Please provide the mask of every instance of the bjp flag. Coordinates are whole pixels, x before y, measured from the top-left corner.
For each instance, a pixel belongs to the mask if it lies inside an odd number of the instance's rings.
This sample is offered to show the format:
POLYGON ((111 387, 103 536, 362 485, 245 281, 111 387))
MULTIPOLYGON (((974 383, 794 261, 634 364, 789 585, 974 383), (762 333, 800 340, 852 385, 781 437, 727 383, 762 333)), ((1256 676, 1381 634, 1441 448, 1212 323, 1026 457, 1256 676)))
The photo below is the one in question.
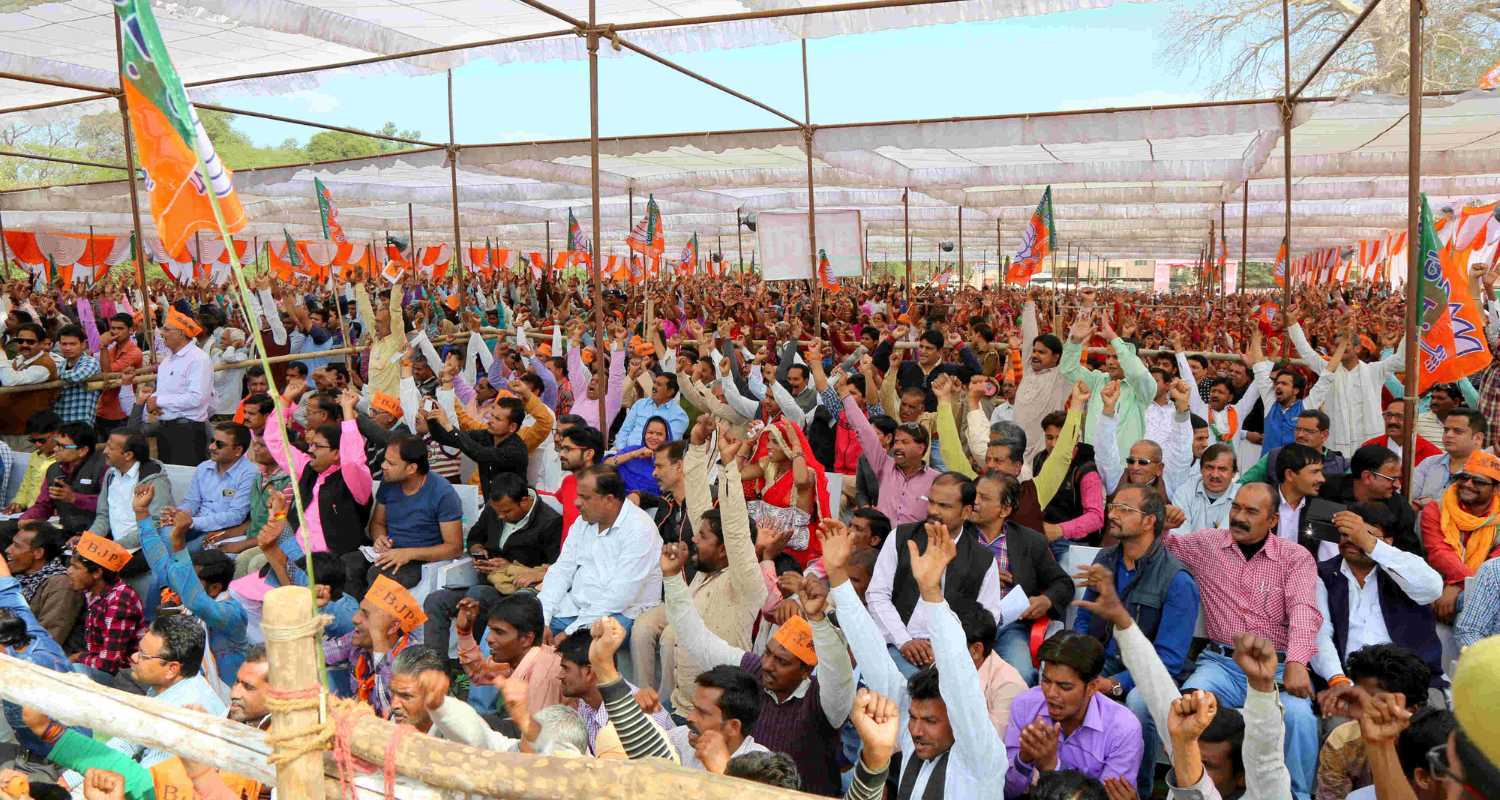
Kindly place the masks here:
POLYGON ((114 0, 124 31, 122 84, 154 220, 164 248, 175 260, 189 260, 187 244, 198 229, 219 233, 209 193, 214 193, 228 233, 240 232, 246 222, 245 213, 235 193, 231 173, 217 155, 172 64, 149 3, 143 0, 114 0))
POLYGON ((1420 356, 1418 360, 1418 394, 1425 393, 1432 385, 1456 381, 1481 370, 1490 364, 1492 358, 1484 337, 1483 318, 1468 287, 1466 251, 1456 252, 1452 244, 1440 245, 1425 193, 1422 198, 1419 252, 1420 265, 1419 308, 1423 310, 1420 319, 1420 356))

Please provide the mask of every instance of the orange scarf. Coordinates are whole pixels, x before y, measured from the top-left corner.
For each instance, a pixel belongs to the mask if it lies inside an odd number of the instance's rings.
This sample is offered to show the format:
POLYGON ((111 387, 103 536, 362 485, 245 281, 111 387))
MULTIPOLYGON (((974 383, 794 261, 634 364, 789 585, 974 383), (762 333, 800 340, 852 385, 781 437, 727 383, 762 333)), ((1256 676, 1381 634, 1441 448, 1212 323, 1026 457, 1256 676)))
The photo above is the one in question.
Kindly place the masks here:
POLYGON ((1443 493, 1441 513, 1441 530, 1445 542, 1450 545, 1459 556, 1471 574, 1475 573, 1488 558, 1495 544, 1497 526, 1500 526, 1500 493, 1495 496, 1484 516, 1473 515, 1463 510, 1458 500, 1456 486, 1451 486, 1443 493))
POLYGON ((1209 428, 1219 442, 1230 442, 1238 432, 1239 424, 1236 406, 1230 405, 1225 408, 1228 414, 1228 430, 1224 432, 1220 431, 1217 424, 1213 421, 1213 414, 1210 408, 1209 428))

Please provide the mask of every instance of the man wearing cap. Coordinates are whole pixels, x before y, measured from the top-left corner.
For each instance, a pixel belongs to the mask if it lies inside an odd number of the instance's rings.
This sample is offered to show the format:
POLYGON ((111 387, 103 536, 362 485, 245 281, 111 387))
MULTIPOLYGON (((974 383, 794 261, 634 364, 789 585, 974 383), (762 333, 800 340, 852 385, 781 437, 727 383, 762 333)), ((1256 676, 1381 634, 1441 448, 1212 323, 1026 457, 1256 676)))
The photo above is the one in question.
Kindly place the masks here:
POLYGON ((208 435, 206 427, 212 398, 212 366, 210 358, 194 341, 203 329, 192 318, 175 309, 168 309, 166 323, 159 331, 166 352, 156 370, 156 391, 144 400, 147 410, 159 416, 158 455, 162 463, 194 467, 206 460, 208 455, 208 435))
POLYGON ((143 610, 139 595, 119 578, 119 573, 130 560, 130 553, 120 544, 86 531, 77 544, 67 572, 74 589, 84 593, 86 605, 84 620, 84 649, 70 655, 75 671, 88 675, 99 683, 111 684, 117 671, 129 666, 144 627, 143 610))
MULTIPOLYGON (((1500 523, 1500 497, 1495 489, 1500 482, 1500 458, 1485 450, 1477 450, 1470 454, 1463 467, 1437 501, 1429 503, 1421 510, 1420 525, 1428 563, 1441 574, 1445 586, 1434 607, 1439 622, 1451 623, 1459 610, 1464 583, 1489 559, 1500 554, 1500 537, 1495 536, 1500 523)), ((1449 423, 1455 419, 1455 413, 1448 416, 1449 423)))
POLYGON ((379 481, 387 446, 391 440, 412 433, 405 421, 406 416, 401 402, 396 396, 376 391, 369 399, 369 414, 359 414, 356 420, 359 431, 365 440, 366 463, 375 479, 379 481))
MULTIPOLYGON (((751 731, 754 741, 776 752, 787 753, 797 765, 804 790, 817 794, 836 795, 841 784, 837 758, 840 747, 839 730, 848 718, 854 699, 854 682, 848 650, 834 625, 825 616, 829 590, 817 578, 805 579, 800 594, 804 611, 812 621, 796 615, 776 630, 761 655, 732 646, 707 628, 680 573, 689 555, 686 542, 664 544, 661 559, 668 617, 681 648, 693 654, 706 671, 723 664, 740 668, 757 677, 765 694, 760 713, 751 731)), ((686 761, 687 733, 668 732, 686 761)))
POLYGON ((390 681, 395 657, 410 646, 421 642, 421 628, 427 618, 420 605, 407 589, 385 575, 378 575, 366 593, 354 618, 354 630, 325 643, 325 660, 328 665, 352 664, 352 687, 355 698, 371 705, 379 716, 388 717, 391 707, 390 681))

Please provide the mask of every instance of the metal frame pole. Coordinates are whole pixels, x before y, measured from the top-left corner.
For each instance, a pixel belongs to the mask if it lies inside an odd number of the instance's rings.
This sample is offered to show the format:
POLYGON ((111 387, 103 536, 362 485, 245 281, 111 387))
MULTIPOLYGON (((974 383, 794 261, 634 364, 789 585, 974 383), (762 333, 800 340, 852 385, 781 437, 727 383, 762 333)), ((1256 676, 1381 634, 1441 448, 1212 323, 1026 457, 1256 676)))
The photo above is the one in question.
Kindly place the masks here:
POLYGON ((455 255, 461 269, 463 261, 460 251, 462 246, 457 177, 457 163, 459 156, 459 149, 456 145, 455 134, 453 94, 453 73, 450 68, 446 73, 447 81, 448 141, 448 156, 450 168, 450 183, 454 244, 455 255))
POLYGON ((963 205, 958 206, 958 274, 959 278, 958 285, 961 290, 965 285, 965 267, 963 233, 963 205))
MULTIPOLYGON (((599 33, 594 28, 596 20, 596 1, 589 0, 588 11, 589 32, 586 37, 589 73, 590 126, 590 166, 592 214, 592 229, 591 234, 594 253, 600 254, 601 210, 599 132, 599 65, 598 61, 599 33)), ((596 360, 596 369, 607 375, 608 368, 606 359, 610 351, 605 344, 604 309, 600 276, 600 256, 592 258, 591 282, 596 360)), ((600 431, 608 450, 611 421, 606 417, 605 392, 600 392, 597 405, 600 431)), ((632 193, 632 218, 627 220, 627 227, 633 224, 633 197, 632 193)))
POLYGON ((127 169, 128 192, 135 240, 135 256, 137 279, 142 295, 142 309, 143 329, 148 349, 154 346, 153 321, 145 273, 145 244, 140 221, 140 210, 133 145, 133 135, 124 88, 123 44, 120 19, 116 13, 114 20, 118 75, 121 83, 117 98, 122 121, 123 143, 127 169))
POLYGON ((909 308, 911 303, 912 287, 912 273, 911 240, 909 221, 909 187, 904 187, 902 196, 903 212, 903 234, 905 254, 906 286, 907 303, 909 308))
POLYGON ((1418 360, 1420 345, 1418 337, 1418 323, 1421 311, 1419 303, 1422 259, 1426 256, 1421 251, 1421 203, 1420 199, 1422 58, 1421 37, 1423 7, 1420 0, 1411 0, 1409 12, 1409 58, 1410 62, 1408 124, 1408 224, 1406 308, 1404 397, 1405 437, 1402 443, 1402 485, 1410 485, 1415 449, 1415 422, 1419 375, 1418 360))
POLYGON ((5 230, 3 220, 3 209, 0 209, 0 269, 3 269, 5 277, 8 280, 10 276, 10 262, 8 248, 5 239, 5 230))
POLYGON ((420 264, 420 260, 416 244, 414 230, 414 217, 413 204, 408 202, 408 214, 409 236, 408 246, 410 255, 410 264, 414 279, 419 272, 420 264))
POLYGON ((813 338, 822 338, 821 313, 823 293, 822 281, 819 275, 819 258, 817 246, 815 218, 815 201, 813 163, 813 141, 814 131, 810 114, 810 92, 807 43, 805 37, 801 42, 802 77, 804 100, 804 119, 803 134, 806 156, 808 207, 808 226, 813 295, 814 312, 813 319, 813 338))
POLYGON ((1241 258, 1238 271, 1237 293, 1243 293, 1247 281, 1248 247, 1247 231, 1248 225, 1248 179, 1243 184, 1241 241, 1241 258))
MULTIPOLYGON (((739 274, 743 277, 745 270, 743 256, 743 240, 742 236, 743 224, 743 220, 740 208, 736 208, 736 232, 737 250, 738 268, 739 274)), ((633 225, 633 215, 630 221, 633 225)))
POLYGON ((1284 175, 1284 239, 1286 258, 1283 297, 1283 309, 1290 309, 1293 302, 1293 282, 1291 272, 1292 250, 1292 145, 1291 135, 1293 110, 1290 80, 1289 15, 1288 0, 1282 0, 1281 5, 1283 52, 1283 77, 1284 89, 1281 112, 1282 120, 1284 175))

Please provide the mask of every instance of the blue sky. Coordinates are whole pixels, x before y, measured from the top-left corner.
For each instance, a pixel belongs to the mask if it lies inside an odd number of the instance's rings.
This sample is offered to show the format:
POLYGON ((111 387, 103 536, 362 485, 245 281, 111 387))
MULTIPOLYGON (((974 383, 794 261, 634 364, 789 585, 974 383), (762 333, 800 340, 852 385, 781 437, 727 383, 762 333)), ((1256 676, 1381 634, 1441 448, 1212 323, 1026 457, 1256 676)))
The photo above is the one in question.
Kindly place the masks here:
MULTIPOLYGON (((1159 63, 1171 3, 1121 3, 1109 8, 995 22, 927 27, 809 41, 811 96, 814 123, 919 118, 1182 102, 1206 98, 1208 77, 1174 72, 1159 63)), ((581 61, 502 65, 476 62, 454 71, 457 139, 469 143, 588 136, 587 66, 581 61)), ((601 131, 604 136, 783 125, 777 117, 638 56, 601 59, 601 131), (639 88, 649 84, 662 100, 649 114, 641 111, 639 88)), ((433 141, 446 139, 445 78, 434 76, 334 76, 315 89, 281 96, 226 96, 224 104, 371 130, 390 120, 433 141)), ((787 44, 674 56, 673 60, 794 116, 802 115, 800 45, 787 44)), ((238 125, 259 144, 276 144, 289 137, 305 140, 315 129, 241 117, 238 125)))

